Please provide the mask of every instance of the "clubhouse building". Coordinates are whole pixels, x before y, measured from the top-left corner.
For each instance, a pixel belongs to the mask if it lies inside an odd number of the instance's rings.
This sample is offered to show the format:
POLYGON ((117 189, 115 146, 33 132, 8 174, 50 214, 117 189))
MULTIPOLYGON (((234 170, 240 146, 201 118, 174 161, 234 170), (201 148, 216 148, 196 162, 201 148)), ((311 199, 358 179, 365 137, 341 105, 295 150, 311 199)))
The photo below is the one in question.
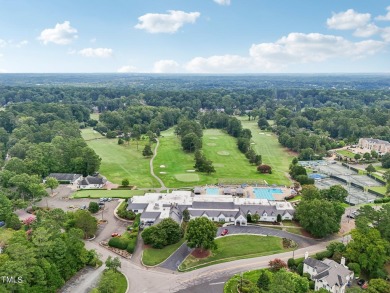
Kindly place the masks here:
POLYGON ((279 214, 283 220, 292 220, 294 213, 294 209, 291 203, 284 200, 280 201, 256 198, 245 198, 229 195, 231 194, 216 194, 212 195, 206 194, 195 194, 190 191, 173 191, 170 193, 148 193, 143 196, 135 196, 129 199, 127 210, 130 210, 137 214, 141 214, 140 220, 145 224, 153 225, 168 217, 179 223, 182 223, 183 213, 184 210, 188 210, 191 219, 202 217, 206 217, 215 222, 220 222, 233 223, 234 225, 247 226, 247 214, 253 215, 257 214, 259 217, 259 221, 276 222, 279 214))

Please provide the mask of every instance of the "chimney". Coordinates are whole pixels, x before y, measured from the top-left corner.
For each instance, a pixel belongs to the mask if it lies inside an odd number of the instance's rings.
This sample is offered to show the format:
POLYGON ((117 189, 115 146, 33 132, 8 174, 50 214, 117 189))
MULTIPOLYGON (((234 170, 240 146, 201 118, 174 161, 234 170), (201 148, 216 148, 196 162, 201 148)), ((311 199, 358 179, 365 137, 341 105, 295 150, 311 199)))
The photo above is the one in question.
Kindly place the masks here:
POLYGON ((345 259, 346 258, 342 257, 340 263, 341 265, 345 267, 345 259))
POLYGON ((305 259, 307 259, 309 255, 308 252, 305 252, 305 259))

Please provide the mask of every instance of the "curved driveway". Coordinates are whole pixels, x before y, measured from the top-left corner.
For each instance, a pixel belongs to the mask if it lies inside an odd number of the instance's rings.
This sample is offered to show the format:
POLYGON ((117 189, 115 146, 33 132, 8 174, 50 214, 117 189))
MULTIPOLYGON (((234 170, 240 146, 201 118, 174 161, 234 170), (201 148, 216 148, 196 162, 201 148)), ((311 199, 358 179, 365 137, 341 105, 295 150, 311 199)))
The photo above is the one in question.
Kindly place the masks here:
MULTIPOLYGON (((251 234, 269 236, 274 236, 282 238, 287 238, 292 240, 297 243, 299 248, 302 248, 317 244, 320 242, 310 238, 280 230, 265 227, 257 226, 229 226, 225 228, 229 229, 229 235, 242 234, 251 234)), ((160 267, 174 271, 176 271, 181 262, 192 252, 192 249, 190 248, 184 243, 177 251, 168 258, 165 262, 160 265, 160 267)), ((217 234, 219 236, 225 227, 218 229, 217 234)))

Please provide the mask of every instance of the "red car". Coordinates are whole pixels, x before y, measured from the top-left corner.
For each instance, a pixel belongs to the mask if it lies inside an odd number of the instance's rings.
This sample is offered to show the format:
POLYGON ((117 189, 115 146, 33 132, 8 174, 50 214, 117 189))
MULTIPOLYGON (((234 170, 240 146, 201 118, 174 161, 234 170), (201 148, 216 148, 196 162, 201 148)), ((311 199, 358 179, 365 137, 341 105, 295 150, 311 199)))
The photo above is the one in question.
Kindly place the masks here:
POLYGON ((221 236, 224 236, 228 234, 229 233, 228 229, 224 229, 221 234, 221 236))
POLYGON ((111 236, 114 237, 119 237, 120 235, 120 234, 115 232, 114 234, 113 232, 111 236))

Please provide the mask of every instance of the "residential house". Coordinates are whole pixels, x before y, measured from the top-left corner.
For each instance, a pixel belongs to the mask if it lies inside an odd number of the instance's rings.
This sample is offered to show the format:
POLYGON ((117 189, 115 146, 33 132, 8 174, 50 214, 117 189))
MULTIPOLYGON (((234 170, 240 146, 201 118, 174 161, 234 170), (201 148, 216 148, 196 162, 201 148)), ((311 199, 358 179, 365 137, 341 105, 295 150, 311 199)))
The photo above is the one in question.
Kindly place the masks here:
POLYGON ((313 281, 315 281, 315 291, 317 291, 321 288, 323 288, 330 292, 335 293, 344 293, 346 289, 351 283, 355 274, 347 268, 345 264, 345 258, 343 257, 340 264, 334 261, 329 259, 325 259, 322 261, 308 257, 308 253, 306 251, 304 262, 303 273, 308 273, 313 281))
POLYGON ((82 174, 68 173, 51 173, 45 178, 44 182, 46 182, 46 179, 49 177, 57 179, 60 183, 66 184, 70 184, 77 185, 82 179, 82 174))
POLYGON ((103 177, 87 176, 88 177, 84 177, 79 183, 78 188, 83 189, 99 189, 104 187, 106 183, 106 181, 103 177))

